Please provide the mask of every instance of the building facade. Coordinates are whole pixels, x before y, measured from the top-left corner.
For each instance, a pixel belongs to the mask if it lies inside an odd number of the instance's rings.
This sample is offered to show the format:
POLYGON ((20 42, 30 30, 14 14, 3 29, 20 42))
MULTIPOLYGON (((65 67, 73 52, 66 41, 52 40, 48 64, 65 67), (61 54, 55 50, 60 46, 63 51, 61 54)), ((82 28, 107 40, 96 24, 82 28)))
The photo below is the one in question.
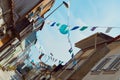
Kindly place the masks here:
POLYGON ((2 23, 0 25, 1 25, 0 28, 0 36, 1 34, 0 42, 0 53, 4 48, 5 50, 6 46, 10 46, 8 45, 12 43, 15 38, 17 38, 21 41, 25 39, 29 34, 36 30, 37 32, 37 30, 41 30, 44 24, 43 17, 44 19, 44 14, 49 11, 53 4, 55 0, 35 0, 37 1, 31 0, 22 0, 24 1, 18 0, 8 0, 10 1, 6 0, 0 0, 0 11, 1 11, 0 15, 2 19, 0 19, 2 23), (4 32, 1 32, 2 31, 4 32))
POLYGON ((87 78, 83 79, 91 70, 96 64, 108 54, 112 51, 110 48, 109 46, 108 48, 109 43, 113 41, 114 39, 113 37, 106 35, 102 33, 97 33, 93 35, 76 43, 75 46, 81 49, 69 62, 68 60, 68 63, 61 68, 56 71, 53 71, 53 80, 100 80, 102 80, 100 79, 105 80, 107 79, 101 79, 103 78, 97 79, 95 76, 95 79, 93 78, 89 79, 91 78, 87 78))
POLYGON ((108 44, 107 46, 110 50, 110 52, 97 63, 96 64, 89 72, 83 79, 84 80, 120 80, 120 36, 118 36, 115 40, 108 44))
POLYGON ((17 57, 21 52, 25 52, 26 48, 29 48, 27 47, 31 45, 29 44, 34 42, 34 44, 35 44, 37 40, 36 37, 36 31, 41 30, 43 28, 44 24, 43 17, 44 19, 44 14, 48 12, 54 3, 55 0, 22 0, 23 1, 19 0, 0 0, 0 64, 2 65, 4 64, 5 66, 7 61, 8 63, 15 60, 11 60, 17 57), (28 42, 29 40, 30 42, 30 43, 28 42))

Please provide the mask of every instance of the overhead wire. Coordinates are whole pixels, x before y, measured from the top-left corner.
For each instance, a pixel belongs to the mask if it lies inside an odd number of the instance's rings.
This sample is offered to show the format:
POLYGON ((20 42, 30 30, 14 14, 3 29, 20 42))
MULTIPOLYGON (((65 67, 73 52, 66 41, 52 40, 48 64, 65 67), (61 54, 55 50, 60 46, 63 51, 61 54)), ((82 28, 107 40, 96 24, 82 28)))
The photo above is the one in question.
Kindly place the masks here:
POLYGON ((70 50, 71 48, 73 51, 72 43, 70 37, 70 0, 68 0, 68 6, 69 6, 67 10, 67 21, 68 29, 68 33, 67 38, 70 46, 70 50))

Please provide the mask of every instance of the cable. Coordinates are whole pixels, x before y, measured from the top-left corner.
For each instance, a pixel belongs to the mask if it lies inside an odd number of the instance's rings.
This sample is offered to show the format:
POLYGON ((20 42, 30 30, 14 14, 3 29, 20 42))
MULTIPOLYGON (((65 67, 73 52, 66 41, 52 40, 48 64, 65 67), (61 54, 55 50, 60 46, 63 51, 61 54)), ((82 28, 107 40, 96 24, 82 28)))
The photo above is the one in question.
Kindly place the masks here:
POLYGON ((69 29, 68 33, 67 38, 70 45, 70 47, 73 51, 72 43, 70 39, 70 22, 69 24, 70 16, 70 0, 68 0, 68 4, 69 6, 67 12, 67 19, 68 31, 69 29))

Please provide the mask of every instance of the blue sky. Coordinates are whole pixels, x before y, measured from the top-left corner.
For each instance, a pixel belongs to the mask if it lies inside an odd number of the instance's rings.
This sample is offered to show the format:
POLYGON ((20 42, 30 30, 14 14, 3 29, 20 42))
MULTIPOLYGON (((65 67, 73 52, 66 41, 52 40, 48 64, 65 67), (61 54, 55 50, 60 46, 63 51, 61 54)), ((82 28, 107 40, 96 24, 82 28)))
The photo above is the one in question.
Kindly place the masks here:
MULTIPOLYGON (((51 53, 53 53, 53 58, 64 61, 63 65, 64 64, 71 58, 71 54, 68 51, 70 47, 70 46, 67 39, 67 35, 64 35, 59 32, 59 27, 55 26, 53 27, 49 26, 51 25, 46 23, 49 21, 62 23, 60 24, 67 24, 69 20, 70 29, 71 28, 75 26, 89 26, 89 28, 84 31, 77 30, 69 32, 71 33, 70 38, 72 43, 74 54, 76 54, 79 50, 78 48, 74 47, 74 44, 82 39, 83 39, 97 32, 101 32, 105 33, 106 29, 108 28, 99 28, 102 27, 120 27, 120 4, 120 0, 63 0, 67 2, 70 1, 70 6, 69 10, 64 7, 66 6, 62 6, 47 19, 43 29, 42 31, 38 31, 37 35, 38 39, 36 46, 32 46, 31 55, 35 62, 39 62, 38 57, 40 55, 40 51, 44 52, 46 55, 47 56, 43 56, 42 60, 45 62, 50 54, 51 53), (90 31, 90 28, 94 26, 101 26, 94 31, 90 31), (68 10, 70 14, 68 21, 68 10), (41 45, 42 49, 38 49, 41 45)), ((120 28, 114 28, 108 33, 105 34, 107 34, 114 37, 120 34, 120 28)), ((54 5, 50 11, 44 16, 46 16, 60 4, 62 3, 62 0, 56 0, 55 4, 54 5)), ((48 64, 58 64, 58 60, 57 62, 55 62, 50 59, 49 60, 47 63, 48 64)))

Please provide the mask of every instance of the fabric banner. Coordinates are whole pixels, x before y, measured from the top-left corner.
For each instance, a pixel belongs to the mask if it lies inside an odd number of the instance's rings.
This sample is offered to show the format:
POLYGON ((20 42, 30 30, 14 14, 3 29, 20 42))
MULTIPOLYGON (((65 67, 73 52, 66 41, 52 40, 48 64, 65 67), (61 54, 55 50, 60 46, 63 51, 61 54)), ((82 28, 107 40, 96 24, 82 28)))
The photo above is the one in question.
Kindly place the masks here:
POLYGON ((71 47, 69 50, 70 55, 73 51, 73 49, 71 47))
POLYGON ((60 60, 59 59, 59 64, 62 64, 64 62, 60 60))
POLYGON ((40 60, 44 55, 43 52, 39 57, 40 60))
POLYGON ((76 26, 71 29, 71 30, 75 30, 79 28, 81 26, 76 26))
POLYGON ((32 60, 31 63, 32 65, 36 66, 36 63, 35 65, 34 60, 32 60))
POLYGON ((76 66, 77 62, 74 58, 73 63, 74 66, 75 64, 76 66))
POLYGON ((51 56, 54 56, 52 55, 54 54, 50 53, 51 56))
POLYGON ((104 32, 109 33, 111 31, 112 27, 108 27, 106 31, 104 32))
POLYGON ((56 26, 60 26, 60 23, 57 23, 56 26))
POLYGON ((56 22, 54 22, 50 25, 51 27, 55 26, 56 22))
POLYGON ((92 27, 91 31, 93 31, 98 27, 94 26, 96 27, 92 27))
POLYGON ((72 54, 71 57, 74 58, 74 54, 72 54))
MULTIPOLYGON (((63 24, 61 25, 61 23, 56 23, 56 22, 53 22, 50 26, 52 26, 52 27, 56 25, 56 26, 60 26, 59 30, 62 34, 68 34, 69 31, 73 31, 73 30, 76 30, 79 29, 80 31, 83 31, 86 30, 89 27, 90 28, 91 26, 83 26, 80 28, 80 26, 74 26, 73 28, 69 29, 68 25, 67 24, 63 24), (61 26, 60 25, 61 25, 61 26), (80 28, 80 29, 79 28, 80 28)), ((109 33, 111 31, 112 28, 120 28, 120 27, 100 27, 100 26, 94 26, 90 29, 91 31, 95 31, 96 30, 96 28, 107 28, 107 30, 105 31, 105 33, 109 33)))
POLYGON ((88 28, 88 26, 84 26, 79 30, 82 31, 83 31, 88 28))

